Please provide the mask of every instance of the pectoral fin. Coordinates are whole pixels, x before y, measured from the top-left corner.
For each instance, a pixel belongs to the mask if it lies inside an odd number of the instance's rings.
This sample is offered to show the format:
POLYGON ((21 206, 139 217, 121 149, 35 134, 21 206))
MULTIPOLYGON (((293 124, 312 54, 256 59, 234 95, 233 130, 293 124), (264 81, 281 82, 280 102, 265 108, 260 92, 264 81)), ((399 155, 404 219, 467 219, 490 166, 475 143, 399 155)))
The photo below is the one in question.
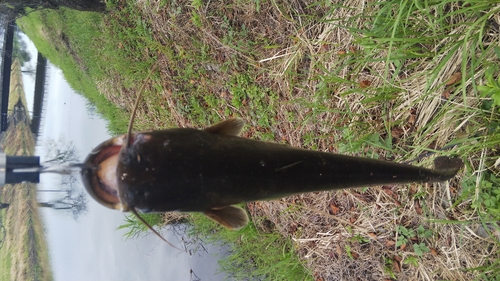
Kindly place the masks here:
POLYGON ((230 205, 222 208, 216 208, 218 209, 213 208, 208 210, 204 212, 205 215, 216 222, 229 229, 233 230, 237 230, 242 228, 247 225, 248 221, 248 217, 244 209, 239 207, 230 205))
POLYGON ((204 130, 210 133, 225 135, 238 136, 239 136, 243 130, 244 122, 242 119, 238 118, 232 118, 227 120, 226 120, 216 124, 204 130))

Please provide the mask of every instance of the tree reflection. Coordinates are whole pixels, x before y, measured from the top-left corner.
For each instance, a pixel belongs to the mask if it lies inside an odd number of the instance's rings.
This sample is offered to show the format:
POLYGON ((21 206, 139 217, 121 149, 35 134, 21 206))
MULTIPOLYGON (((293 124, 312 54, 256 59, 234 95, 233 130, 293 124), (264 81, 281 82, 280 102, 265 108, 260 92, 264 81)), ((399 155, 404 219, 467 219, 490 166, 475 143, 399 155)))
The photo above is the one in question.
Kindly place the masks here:
MULTIPOLYGON (((72 174, 70 169, 67 175, 65 170, 61 169, 59 174, 63 174, 60 179, 59 189, 49 190, 39 190, 39 192, 54 192, 62 194, 55 199, 44 202, 38 202, 38 207, 52 208, 58 210, 65 210, 70 212, 75 220, 82 214, 86 213, 89 210, 87 205, 88 201, 87 197, 83 189, 78 175, 72 174)), ((44 146, 46 153, 46 159, 50 159, 44 162, 44 166, 54 166, 67 164, 71 162, 80 162, 79 155, 73 143, 67 141, 63 138, 61 138, 57 141, 53 139, 46 139, 44 142, 44 146)))

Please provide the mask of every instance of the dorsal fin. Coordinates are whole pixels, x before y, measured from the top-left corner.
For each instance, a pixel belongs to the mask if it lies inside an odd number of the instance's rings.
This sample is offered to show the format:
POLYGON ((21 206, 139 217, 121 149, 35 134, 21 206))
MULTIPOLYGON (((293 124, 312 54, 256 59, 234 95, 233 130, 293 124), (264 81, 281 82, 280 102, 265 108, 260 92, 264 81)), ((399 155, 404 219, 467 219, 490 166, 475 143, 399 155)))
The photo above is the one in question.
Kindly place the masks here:
POLYGON ((206 132, 223 135, 232 136, 238 136, 242 133, 243 127, 245 123, 242 119, 238 118, 231 118, 211 126, 211 127, 205 129, 206 132))

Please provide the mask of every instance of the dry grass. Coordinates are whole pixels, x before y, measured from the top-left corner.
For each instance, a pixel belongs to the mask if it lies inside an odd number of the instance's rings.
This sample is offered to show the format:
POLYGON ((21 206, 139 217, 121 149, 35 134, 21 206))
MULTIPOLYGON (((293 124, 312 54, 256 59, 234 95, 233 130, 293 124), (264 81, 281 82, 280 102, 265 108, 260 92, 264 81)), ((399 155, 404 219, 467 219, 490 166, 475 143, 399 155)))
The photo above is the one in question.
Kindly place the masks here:
MULTIPOLYGON (((269 220, 274 228, 294 240, 300 253, 317 275, 327 280, 339 280, 354 278, 365 280, 381 280, 387 277, 384 261, 389 260, 396 264, 389 264, 399 280, 467 280, 476 276, 475 272, 463 272, 464 269, 482 266, 486 260, 498 252, 498 245, 484 237, 480 237, 478 225, 431 223, 425 221, 429 218, 452 219, 446 215, 445 207, 448 202, 433 202, 439 198, 446 198, 442 191, 449 187, 445 184, 437 184, 434 188, 422 187, 426 193, 425 200, 413 200, 405 187, 395 187, 373 188, 361 193, 357 191, 329 192, 302 195, 277 201, 250 204, 250 209, 253 217, 269 220), (402 250, 395 246, 398 234, 395 230, 398 224, 415 230, 421 225, 433 233, 432 237, 418 242, 425 242, 432 251, 418 261, 418 267, 400 263, 410 256, 415 255, 411 249, 402 250), (357 240, 356 235, 364 237, 366 242, 357 240), (353 253, 350 257, 346 250, 348 245, 353 253)), ((478 218, 468 214, 460 214, 452 220, 465 221, 477 221, 478 218)))
POLYGON ((50 266, 48 260, 48 256, 44 258, 40 256, 43 247, 46 247, 44 243, 43 238, 40 234, 44 232, 40 219, 34 219, 38 214, 36 208, 36 185, 25 183, 8 186, 3 197, 11 203, 7 211, 4 223, 7 230, 6 242, 2 251, 6 251, 10 253, 11 264, 10 269, 10 280, 50 280, 50 266))
MULTIPOLYGON (((35 142, 29 127, 29 118, 22 120, 22 122, 15 124, 12 114, 9 117, 9 122, 14 125, 6 131, 2 140, 5 153, 9 155, 32 155, 34 151, 35 142), (19 125, 19 128, 15 127, 19 125)), ((29 116, 24 93, 23 83, 21 77, 20 65, 16 59, 13 63, 11 80, 8 111, 11 113, 14 111, 14 106, 20 99, 24 107, 26 116, 29 116)))
MULTIPOLYGON (((364 122, 366 130, 391 134, 399 146, 408 153, 396 155, 396 161, 417 157, 425 147, 443 147, 459 132, 465 132, 468 121, 476 117, 464 114, 468 107, 475 108, 481 101, 470 93, 459 94, 448 100, 442 98, 448 80, 455 73, 461 71, 466 45, 458 47, 450 58, 443 53, 430 60, 407 61, 414 66, 394 77, 395 64, 386 62, 387 52, 376 54, 380 61, 357 62, 358 72, 352 69, 356 53, 363 51, 356 42, 356 34, 340 25, 348 22, 352 26, 362 27, 364 19, 356 16, 368 9, 364 1, 344 1, 344 5, 353 9, 337 8, 327 15, 323 6, 309 7, 301 1, 261 3, 260 12, 256 12, 254 4, 230 6, 220 2, 203 5, 199 10, 203 29, 196 28, 190 19, 192 9, 178 2, 181 12, 174 18, 170 13, 171 9, 159 7, 158 1, 138 5, 149 19, 157 41, 168 46, 173 41, 187 50, 198 47, 191 44, 193 36, 210 48, 211 55, 220 66, 236 56, 240 68, 251 67, 258 73, 259 85, 272 88, 279 93, 280 103, 276 116, 275 140, 295 146, 304 146, 305 135, 327 136, 306 144, 320 150, 334 152, 338 150, 336 140, 345 141, 345 133, 337 128, 356 126, 364 122), (235 43, 227 40, 227 31, 221 27, 228 18, 234 26, 245 26, 248 31, 247 40, 254 42, 267 37, 275 48, 264 49, 257 43, 254 50, 235 47, 235 43), (324 97, 317 95, 321 76, 333 72, 350 83, 331 83, 324 97), (398 89, 396 101, 366 102, 370 94, 375 95, 389 86, 398 89), (427 74, 440 64, 444 64, 431 83, 427 74), (323 22, 312 22, 304 15, 323 14, 323 22), (358 86, 363 81, 371 81, 370 87, 363 91, 358 86), (407 149, 415 140, 419 140, 418 149, 407 149), (227 14, 227 19, 218 18, 217 14, 227 14), (316 108, 308 107, 307 103, 314 104, 316 108), (326 110, 318 112, 319 105, 326 110), (214 12, 227 9, 227 13, 214 12), (286 121, 291 114, 293 121, 286 121)), ((278 231, 293 240, 299 253, 318 280, 382 280, 391 276, 400 280, 468 280, 477 277, 477 273, 463 270, 484 265, 488 259, 498 259, 499 244, 482 234, 477 214, 469 212, 470 199, 454 207, 450 207, 460 189, 458 176, 453 182, 418 186, 389 186, 365 190, 352 190, 306 194, 268 202, 250 203, 249 209, 256 223, 265 231, 278 231), (432 236, 412 243, 424 243, 431 249, 414 265, 404 263, 416 255, 409 244, 406 250, 396 246, 398 225, 416 230, 420 225, 432 232, 432 236), (429 222, 430 219, 476 222, 471 224, 461 224, 429 222), (359 241, 356 236, 365 237, 365 241, 359 241)), ((166 98, 165 106, 180 127, 194 125, 179 112, 168 89, 173 89, 167 85, 165 92, 157 94, 166 98)), ((210 75, 209 93, 223 96, 227 75, 221 71, 210 75)), ((165 61, 162 76, 166 84, 172 80, 168 70, 171 63, 160 55, 159 62, 165 61)), ((426 47, 431 49, 450 44, 458 38, 447 38, 426 47)), ((474 79, 466 78, 464 89, 470 90, 474 79)), ((244 118, 251 115, 241 110, 233 113, 244 118)), ((461 27, 450 32, 461 34, 465 31, 461 27)), ((496 32, 491 42, 500 42, 496 32)), ((160 128, 165 122, 153 120, 160 128)), ((380 150, 381 158, 391 158, 380 150)), ((484 70, 480 69, 476 73, 478 78, 484 70)), ((455 18, 451 21, 460 22, 462 18, 455 18)))
POLYGON ((186 222, 188 220, 189 216, 189 215, 183 213, 175 212, 164 213, 163 217, 165 225, 173 225, 186 222))
MULTIPOLYGON (((52 280, 47 248, 43 235, 43 227, 36 206, 36 184, 23 183, 12 185, 5 185, 2 190, 2 201, 11 205, 3 211, 2 218, 6 231, 5 243, 0 251, 2 279, 9 280, 52 280)), ((6 154, 24 156, 33 155, 35 142, 29 126, 29 121, 27 117, 23 122, 11 122, 1 141, 6 154)), ((10 100, 14 99, 16 102, 21 98, 25 106, 25 100, 19 64, 15 61, 13 65, 10 100)), ((12 109, 15 103, 10 103, 12 109)))
MULTIPOLYGON (((160 0, 136 2, 151 32, 155 46, 145 46, 138 57, 155 58, 160 67, 160 73, 146 95, 137 117, 137 129, 163 128, 170 125, 199 127, 232 115, 242 116, 250 126, 244 137, 259 138, 265 132, 277 142, 324 151, 350 153, 402 162, 448 145, 453 140, 466 144, 440 154, 460 154, 466 163, 463 173, 450 182, 424 185, 390 186, 308 194, 273 201, 250 203, 248 208, 257 225, 264 231, 278 231, 295 242, 297 251, 318 280, 382 280, 391 278, 401 280, 466 280, 478 277, 478 272, 466 270, 500 259, 498 240, 486 234, 478 213, 470 206, 474 198, 458 199, 462 190, 461 179, 465 175, 479 179, 486 167, 497 174, 499 170, 489 162, 499 156, 491 148, 471 149, 470 143, 488 130, 482 119, 483 111, 476 109, 483 101, 477 94, 476 85, 480 83, 485 69, 474 60, 496 63, 491 45, 500 43, 500 32, 493 27, 481 36, 482 49, 466 40, 471 35, 463 22, 474 22, 469 13, 457 13, 466 6, 459 2, 443 4, 445 12, 434 9, 412 13, 399 21, 432 29, 439 23, 445 22, 446 32, 424 40, 419 37, 420 30, 407 35, 408 46, 397 45, 397 40, 365 35, 370 28, 379 7, 372 1, 343 1, 332 9, 327 2, 299 1, 249 1, 223 2, 171 1, 167 4, 160 0), (257 98, 245 96, 240 107, 231 102, 238 97, 228 81, 243 73, 249 73, 253 82, 266 91, 261 103, 273 105, 277 110, 269 113, 269 126, 260 126, 256 110, 250 106, 257 98), (396 246, 400 234, 398 227, 416 230, 421 226, 430 232, 426 237, 416 235, 402 246, 396 246), (191 101, 193 97, 211 114, 195 116, 191 101), (430 249, 420 257, 411 246, 422 243, 430 249), (209 108, 206 104, 210 97, 220 101, 220 108, 209 108), (271 92, 278 94, 278 103, 271 98, 271 92), (427 23, 434 15, 443 18, 427 23), (187 69, 199 74, 189 77, 187 69), (398 58, 398 52, 415 51, 405 53, 398 58)), ((112 101, 124 109, 130 109, 136 87, 118 75, 111 74, 105 81, 98 82, 99 89, 112 101)), ((393 21, 398 20, 398 10, 395 6, 386 14, 393 21)), ((490 21, 500 23, 499 14, 492 14, 490 21)), ((118 50, 127 43, 116 40, 118 50)), ((428 158, 417 165, 428 165, 428 158)), ((488 12, 500 7, 493 4, 488 12)))
MULTIPOLYGON (((36 206, 36 184, 21 183, 23 184, 9 185, 4 186, 2 194, 2 201, 10 204, 9 208, 5 210, 5 214, 3 218, 3 223, 6 229, 6 234, 5 243, 1 250, 2 259, 10 259, 10 276, 10 280, 52 280, 47 248, 43 236, 43 227, 36 206)), ((14 137, 23 137, 23 134, 6 132, 5 141, 12 141, 14 137)), ((14 129, 22 130, 23 124, 14 129)), ((19 148, 17 151, 21 152, 26 150, 19 148)), ((29 131, 29 126, 24 128, 29 131)))

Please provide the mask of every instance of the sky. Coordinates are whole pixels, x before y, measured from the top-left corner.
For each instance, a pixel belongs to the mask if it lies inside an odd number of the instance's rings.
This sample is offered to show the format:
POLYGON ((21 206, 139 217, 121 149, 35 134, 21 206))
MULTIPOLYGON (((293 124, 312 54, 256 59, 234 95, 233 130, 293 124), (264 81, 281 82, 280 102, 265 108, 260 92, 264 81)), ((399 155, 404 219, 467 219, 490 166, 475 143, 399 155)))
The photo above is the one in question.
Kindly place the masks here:
MULTIPOLYGON (((217 258, 211 255, 224 255, 225 251, 218 247, 205 244, 208 253, 194 253, 181 252, 169 246, 154 235, 128 240, 123 237, 125 230, 116 230, 119 226, 125 223, 123 213, 103 207, 88 196, 88 212, 74 219, 69 212, 44 208, 41 211, 45 228, 54 280, 145 280, 192 280, 191 269, 204 281, 224 279, 224 274, 217 274, 217 258)), ((44 141, 50 138, 56 140, 62 139, 67 142, 72 142, 76 148, 82 161, 90 151, 100 143, 111 137, 106 130, 107 122, 94 112, 88 112, 87 100, 71 88, 64 79, 62 71, 49 63, 48 78, 41 129, 41 134, 38 139, 35 154, 41 157, 42 162, 46 160, 44 141)), ((37 189, 57 189, 60 184, 61 176, 52 174, 42 174, 37 189)), ((23 75, 23 80, 29 111, 33 110, 34 77, 23 75)), ((25 67, 32 68, 36 65, 36 49, 27 36, 22 35, 32 56, 32 61, 25 67)), ((168 231, 163 231, 164 237, 178 247, 183 248, 178 242, 181 238, 168 231)), ((56 195, 47 193, 39 196, 40 201, 45 201, 56 195)))

